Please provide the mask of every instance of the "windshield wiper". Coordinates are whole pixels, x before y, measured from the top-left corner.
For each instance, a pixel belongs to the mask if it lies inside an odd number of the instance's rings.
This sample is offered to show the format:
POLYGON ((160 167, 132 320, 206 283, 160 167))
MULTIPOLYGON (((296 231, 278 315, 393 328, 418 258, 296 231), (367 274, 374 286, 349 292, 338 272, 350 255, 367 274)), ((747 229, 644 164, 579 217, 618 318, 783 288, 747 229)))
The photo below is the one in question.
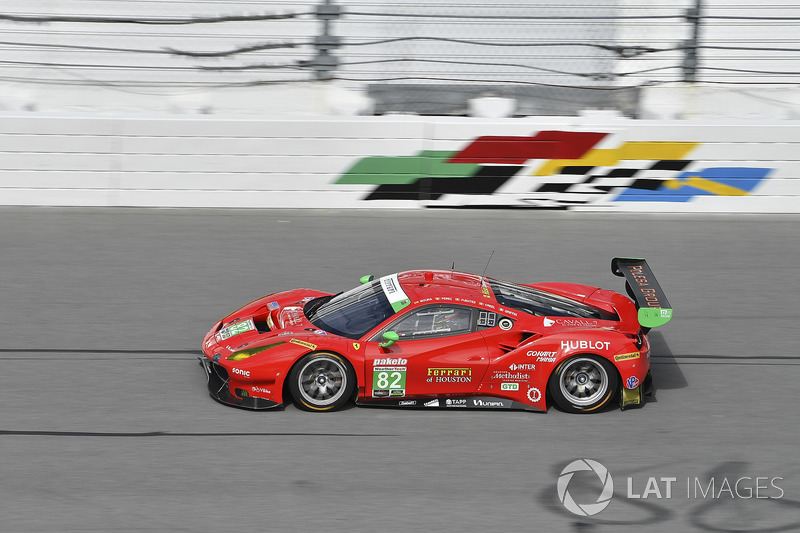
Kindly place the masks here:
POLYGON ((303 309, 308 319, 311 320, 314 315, 319 308, 325 303, 326 303, 339 294, 332 296, 324 296, 312 301, 307 304, 307 309, 303 309))

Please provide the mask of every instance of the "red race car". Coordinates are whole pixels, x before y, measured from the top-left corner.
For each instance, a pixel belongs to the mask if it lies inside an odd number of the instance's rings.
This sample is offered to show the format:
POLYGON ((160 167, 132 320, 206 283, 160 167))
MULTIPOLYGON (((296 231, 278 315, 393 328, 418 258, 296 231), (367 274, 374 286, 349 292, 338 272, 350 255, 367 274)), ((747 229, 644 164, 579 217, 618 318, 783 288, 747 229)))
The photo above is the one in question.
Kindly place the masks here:
POLYGON ((354 400, 356 404, 416 408, 485 408, 546 410, 551 402, 566 412, 585 413, 600 410, 618 398, 621 408, 640 405, 651 388, 648 330, 669 322, 673 310, 644 259, 613 258, 612 273, 626 278, 626 288, 633 301, 620 293, 574 283, 518 284, 456 271, 418 270, 389 275, 378 279, 365 275, 360 286, 336 295, 306 288, 272 294, 255 300, 216 323, 204 338, 202 362, 211 396, 222 403, 250 409, 266 409, 282 406, 289 394, 298 408, 313 411, 332 411, 354 400))

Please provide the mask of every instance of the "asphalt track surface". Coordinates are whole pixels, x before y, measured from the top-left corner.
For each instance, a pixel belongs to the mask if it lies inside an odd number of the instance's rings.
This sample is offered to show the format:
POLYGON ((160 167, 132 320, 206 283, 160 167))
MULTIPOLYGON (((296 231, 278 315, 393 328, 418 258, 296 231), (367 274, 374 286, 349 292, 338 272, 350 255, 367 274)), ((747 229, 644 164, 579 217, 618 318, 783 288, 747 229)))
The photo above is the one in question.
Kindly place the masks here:
MULTIPOLYGON (((771 216, 659 216, 491 211, 264 211, 0 208, 0 323, 2 327, 0 407, 0 530, 4 532, 283 531, 667 531, 787 531, 800 529, 800 359, 797 334, 800 323, 800 218, 771 216), (676 310, 672 323, 652 333, 657 399, 640 410, 603 412, 585 416, 560 413, 415 411, 357 408, 326 414, 305 413, 291 406, 279 412, 250 412, 219 405, 207 395, 203 373, 195 360, 203 334, 217 319, 257 296, 297 286, 337 291, 355 286, 362 274, 381 275, 412 268, 455 268, 480 273, 494 250, 487 274, 516 281, 579 281, 621 291, 623 280, 610 274, 611 256, 646 256, 676 310), (562 469, 581 457, 599 461, 611 472, 615 494, 605 511, 586 519, 569 513, 557 498, 557 482, 562 469)), ((576 503, 595 503, 603 484, 592 472, 578 472, 566 487, 576 503)))

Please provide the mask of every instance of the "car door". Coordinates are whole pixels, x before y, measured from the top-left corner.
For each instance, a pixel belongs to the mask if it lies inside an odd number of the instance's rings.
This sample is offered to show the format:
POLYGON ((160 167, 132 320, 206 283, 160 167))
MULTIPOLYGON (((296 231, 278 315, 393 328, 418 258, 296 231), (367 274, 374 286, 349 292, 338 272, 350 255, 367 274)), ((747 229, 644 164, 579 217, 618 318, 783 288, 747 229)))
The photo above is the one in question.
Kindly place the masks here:
POLYGON ((475 392, 488 367, 488 352, 486 342, 477 330, 477 311, 467 306, 447 304, 433 304, 410 310, 380 329, 367 343, 365 354, 365 371, 368 397, 379 398, 469 394, 475 392), (384 341, 382 334, 387 331, 393 331, 398 334, 400 340, 387 347, 382 347, 378 344, 384 341))

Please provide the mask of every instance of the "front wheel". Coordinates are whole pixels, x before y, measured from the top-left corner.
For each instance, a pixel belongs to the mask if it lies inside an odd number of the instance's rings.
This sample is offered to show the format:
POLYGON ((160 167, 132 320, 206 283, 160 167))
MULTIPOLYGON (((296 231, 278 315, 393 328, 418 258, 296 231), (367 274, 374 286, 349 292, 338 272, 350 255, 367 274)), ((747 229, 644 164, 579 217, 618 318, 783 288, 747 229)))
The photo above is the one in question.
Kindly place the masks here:
POLYGON ((552 375, 548 386, 552 397, 557 406, 565 411, 573 413, 585 413, 595 411, 608 404, 616 392, 618 385, 618 379, 616 371, 611 363, 597 355, 581 355, 567 359, 560 364, 552 375))
POLYGON ((291 393, 297 407, 309 411, 333 411, 345 405, 350 399, 354 390, 356 380, 354 371, 348 361, 340 355, 329 352, 318 352, 305 355, 295 364, 289 375, 289 382, 291 393))

